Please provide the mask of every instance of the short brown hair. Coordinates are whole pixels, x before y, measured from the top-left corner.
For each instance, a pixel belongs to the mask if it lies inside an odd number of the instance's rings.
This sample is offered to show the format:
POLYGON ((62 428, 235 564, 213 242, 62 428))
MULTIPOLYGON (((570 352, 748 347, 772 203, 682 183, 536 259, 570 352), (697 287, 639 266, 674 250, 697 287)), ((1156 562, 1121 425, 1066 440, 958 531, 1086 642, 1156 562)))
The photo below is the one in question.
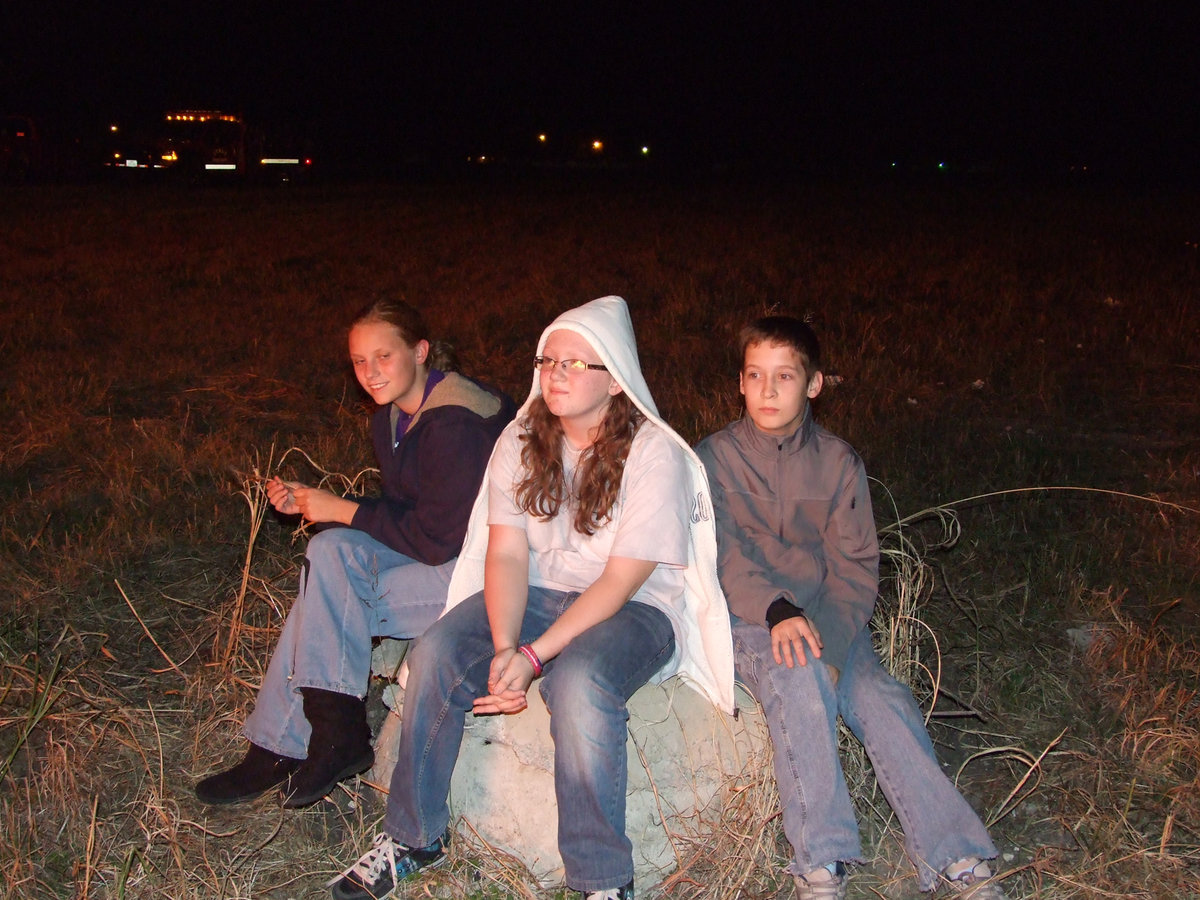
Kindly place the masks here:
POLYGON ((796 317, 783 315, 771 315, 757 319, 742 328, 739 336, 740 364, 744 364, 746 351, 750 346, 762 343, 787 346, 799 355, 806 377, 810 379, 821 370, 820 344, 814 331, 808 324, 796 317))

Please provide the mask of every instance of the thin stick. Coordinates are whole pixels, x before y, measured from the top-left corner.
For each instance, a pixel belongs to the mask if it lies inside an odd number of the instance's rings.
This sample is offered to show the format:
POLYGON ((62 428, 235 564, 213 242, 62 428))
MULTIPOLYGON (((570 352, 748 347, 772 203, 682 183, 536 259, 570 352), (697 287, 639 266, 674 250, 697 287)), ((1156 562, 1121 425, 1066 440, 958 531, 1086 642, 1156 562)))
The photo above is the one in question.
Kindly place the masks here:
MULTIPOLYGON (((241 493, 250 508, 250 531, 243 566, 241 581, 235 600, 226 646, 221 658, 223 664, 227 664, 232 657, 241 633, 246 594, 248 589, 253 555, 259 533, 266 514, 267 498, 262 479, 256 464, 253 476, 243 484, 244 489, 241 493)), ((266 470, 271 472, 275 447, 271 445, 266 470)))
POLYGON ((1191 514, 1200 515, 1200 509, 1182 505, 1152 497, 1115 490, 1080 486, 1035 486, 1031 487, 1007 489, 980 494, 952 501, 914 513, 880 529, 883 533, 933 514, 981 500, 986 500, 1009 495, 1045 492, 1073 492, 1102 494, 1127 499, 1137 500, 1191 514))
POLYGON ((186 681, 186 677, 176 664, 157 641, 146 624, 141 617, 118 581, 114 580, 116 587, 142 627, 145 633, 172 669, 182 678, 186 681))

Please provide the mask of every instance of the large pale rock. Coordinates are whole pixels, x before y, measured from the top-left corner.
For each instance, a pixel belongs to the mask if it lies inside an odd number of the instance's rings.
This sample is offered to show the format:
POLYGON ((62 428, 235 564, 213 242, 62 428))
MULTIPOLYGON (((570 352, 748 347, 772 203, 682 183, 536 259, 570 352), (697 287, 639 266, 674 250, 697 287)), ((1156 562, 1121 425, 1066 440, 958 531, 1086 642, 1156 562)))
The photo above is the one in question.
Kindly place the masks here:
MULTIPOLYGON (((759 708, 749 696, 739 691, 739 715, 733 718, 719 711, 703 696, 675 677, 660 685, 646 684, 629 701, 627 832, 634 846, 635 880, 639 893, 654 887, 677 867, 669 833, 695 828, 695 814, 724 799, 723 792, 731 777, 743 772, 750 760, 759 759, 769 736, 759 708)), ((467 727, 452 783, 450 802, 452 816, 466 821, 488 844, 519 859, 543 887, 563 881, 562 863, 557 850, 557 815, 553 779, 553 747, 549 732, 549 713, 535 689, 527 710, 512 716, 467 717, 467 727)), ((395 764, 403 691, 392 685, 384 695, 392 709, 376 741, 376 763, 369 780, 387 785, 395 764)), ((398 664, 396 642, 384 642, 376 652, 375 672, 394 673, 398 664)))

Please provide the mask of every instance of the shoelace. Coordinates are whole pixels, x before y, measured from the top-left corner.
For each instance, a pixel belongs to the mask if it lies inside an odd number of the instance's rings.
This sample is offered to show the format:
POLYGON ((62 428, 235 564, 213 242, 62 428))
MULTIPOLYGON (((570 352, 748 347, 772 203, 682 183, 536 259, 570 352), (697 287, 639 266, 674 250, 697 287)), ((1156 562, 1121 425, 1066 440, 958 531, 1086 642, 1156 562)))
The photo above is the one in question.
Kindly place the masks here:
POLYGON ((366 853, 355 863, 342 873, 330 881, 327 887, 339 881, 342 877, 353 876, 365 886, 373 885, 385 868, 390 868, 393 884, 397 883, 396 856, 397 843, 386 833, 379 833, 374 840, 374 847, 366 853))
POLYGON ((614 888, 601 891, 590 892, 585 895, 585 900, 620 900, 620 888, 614 888))

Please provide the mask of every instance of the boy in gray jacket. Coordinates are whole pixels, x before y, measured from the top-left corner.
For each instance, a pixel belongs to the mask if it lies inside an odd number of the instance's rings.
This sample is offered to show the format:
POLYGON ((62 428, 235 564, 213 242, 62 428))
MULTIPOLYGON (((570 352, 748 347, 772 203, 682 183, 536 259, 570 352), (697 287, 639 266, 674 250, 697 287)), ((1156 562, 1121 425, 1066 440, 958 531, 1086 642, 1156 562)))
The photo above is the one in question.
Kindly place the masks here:
POLYGON ((845 898, 848 877, 844 863, 863 860, 858 828, 839 759, 836 724, 839 714, 866 749, 878 781, 904 829, 907 854, 917 868, 922 891, 944 884, 972 900, 1004 900, 986 860, 998 855, 984 825, 941 770, 911 691, 886 673, 872 645, 869 625, 878 589, 879 551, 865 468, 853 448, 815 423, 809 403, 823 388, 818 339, 806 323, 788 316, 769 316, 751 323, 741 333, 742 368, 738 379, 747 415, 706 439, 696 448, 710 479, 718 532, 720 581, 730 606, 737 673, 762 704, 775 749, 775 768, 785 832, 795 854, 787 870, 794 876, 796 900, 845 898))

